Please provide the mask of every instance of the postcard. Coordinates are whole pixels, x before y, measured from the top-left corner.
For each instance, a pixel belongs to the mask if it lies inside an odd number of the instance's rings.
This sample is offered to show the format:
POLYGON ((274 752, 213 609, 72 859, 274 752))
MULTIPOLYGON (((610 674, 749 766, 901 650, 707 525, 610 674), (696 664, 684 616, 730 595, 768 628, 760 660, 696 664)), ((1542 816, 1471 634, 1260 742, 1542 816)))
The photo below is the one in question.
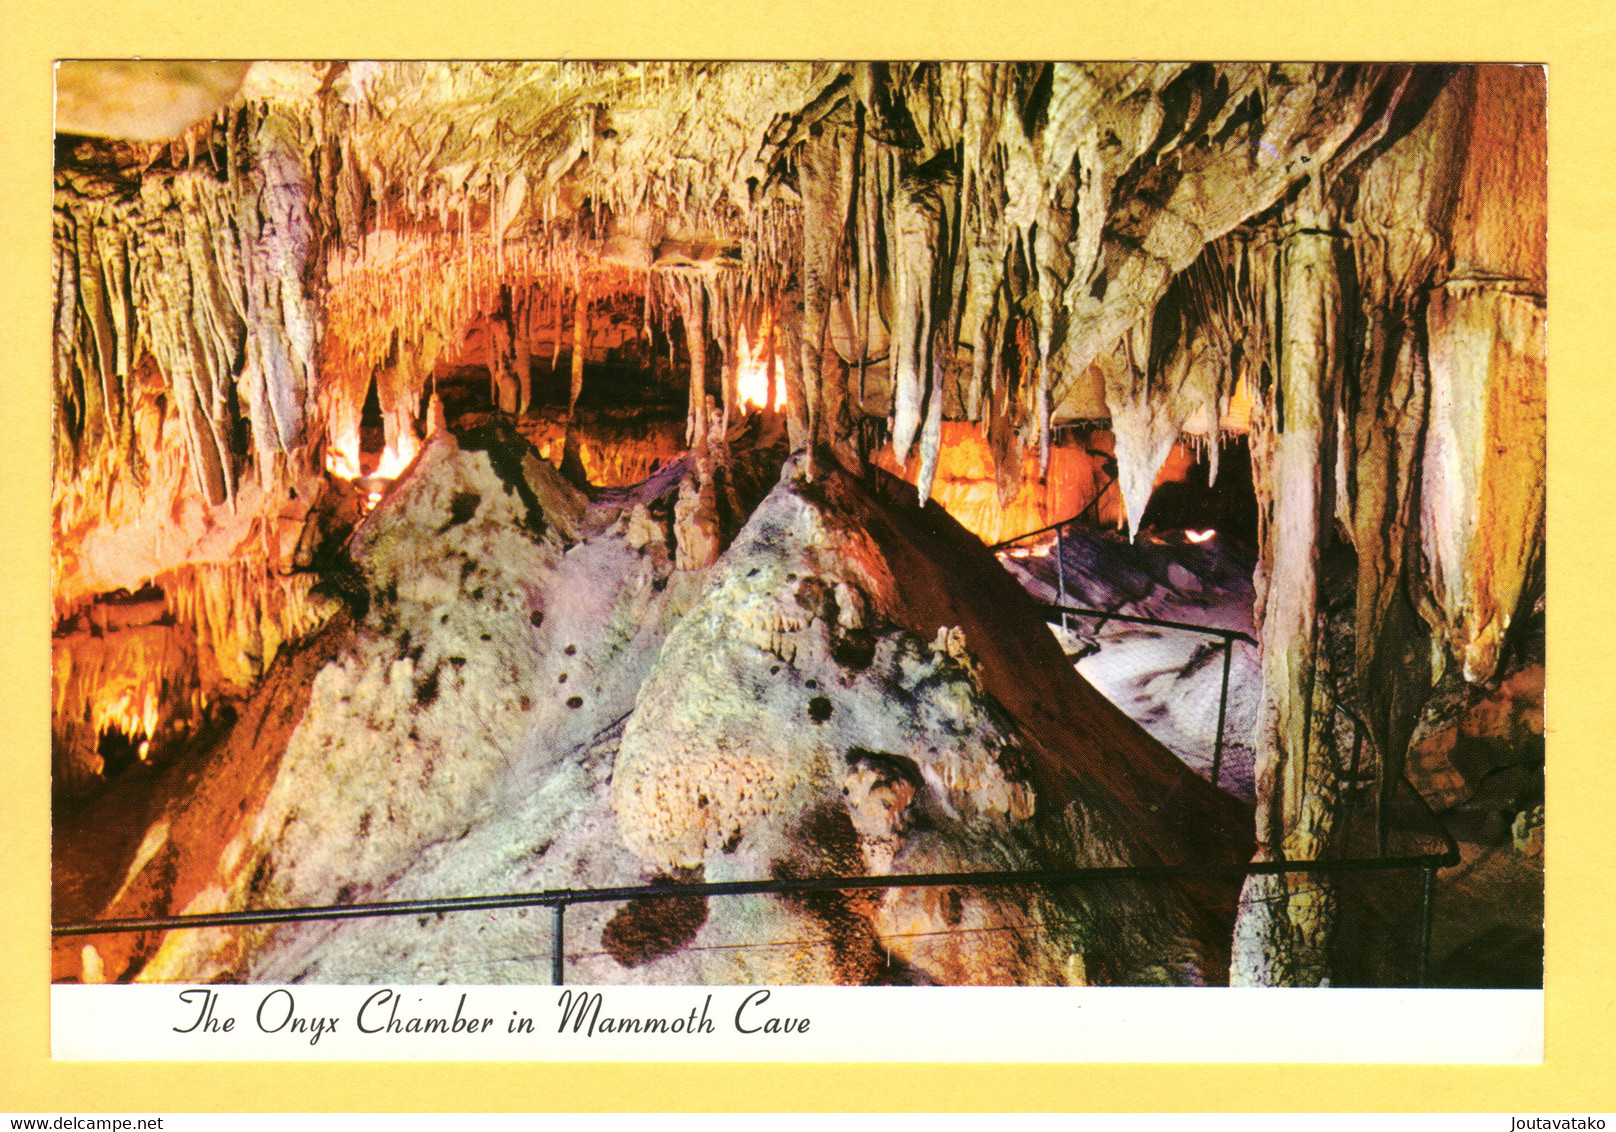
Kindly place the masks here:
POLYGON ((1521 62, 620 58, 62 58, 55 64, 49 319, 50 645, 49 1064, 392 1063, 816 1064, 1542 1065, 1546 1051, 1547 674, 1549 119, 1554 66, 1521 62))

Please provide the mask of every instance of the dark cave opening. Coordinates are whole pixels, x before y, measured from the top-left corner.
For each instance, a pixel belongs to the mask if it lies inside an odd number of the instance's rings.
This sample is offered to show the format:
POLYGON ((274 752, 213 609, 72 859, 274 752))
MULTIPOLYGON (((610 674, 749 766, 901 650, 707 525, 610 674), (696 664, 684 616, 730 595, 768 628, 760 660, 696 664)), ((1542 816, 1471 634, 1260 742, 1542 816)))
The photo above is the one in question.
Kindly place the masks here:
POLYGON ((96 751, 102 762, 104 777, 109 780, 117 779, 133 767, 145 764, 150 748, 150 740, 126 734, 114 726, 104 733, 97 744, 96 751))

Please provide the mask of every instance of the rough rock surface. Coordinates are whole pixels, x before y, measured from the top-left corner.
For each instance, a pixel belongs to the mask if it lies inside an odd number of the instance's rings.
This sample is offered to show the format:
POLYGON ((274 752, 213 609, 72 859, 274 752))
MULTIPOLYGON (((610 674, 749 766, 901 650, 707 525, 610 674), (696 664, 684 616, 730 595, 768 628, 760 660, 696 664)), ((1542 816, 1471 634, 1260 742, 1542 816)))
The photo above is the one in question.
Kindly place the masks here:
MULTIPOLYGON (((1033 811, 1016 732, 978 685, 958 632, 928 642, 892 624, 896 596, 890 572, 873 540, 804 496, 787 480, 769 496, 707 579, 706 593, 671 634, 627 721, 613 785, 618 818, 626 842, 662 871, 704 868, 707 878, 988 870, 1027 867, 1035 862, 1013 832, 1033 811)), ((750 915, 766 932, 790 931, 798 919, 866 918, 871 939, 931 981, 1041 983, 1060 981, 1073 945, 1058 926, 1041 926, 1040 905, 971 891, 892 890, 852 899, 824 898, 818 908, 790 908, 787 901, 756 900, 750 915)), ((863 982, 870 947, 836 973, 863 982)), ((814 936, 831 926, 806 924, 814 936)))
MULTIPOLYGON (((352 902, 507 887, 512 862, 537 856, 587 795, 589 755, 628 710, 642 669, 660 641, 663 617, 675 593, 666 541, 648 536, 645 506, 593 507, 507 429, 435 439, 352 538, 356 574, 338 586, 357 606, 358 623, 331 662, 322 667, 253 823, 222 847, 215 883, 190 900, 185 910, 352 902), (510 817, 535 804, 545 820, 531 826, 510 817)), ((481 978, 466 971, 434 972, 471 946, 461 929, 436 942, 418 932, 408 943, 349 924, 255 933, 172 933, 142 978, 481 978)), ((553 861, 530 879, 539 887, 577 881, 555 871, 553 861)))
MULTIPOLYGON (((705 594, 671 635, 626 727, 614 785, 620 823, 631 844, 664 871, 701 868, 706 879, 1064 866, 1194 859, 1189 828, 1205 841, 1194 849, 1236 854, 1243 820, 1227 795, 1202 796, 1206 787, 1064 666, 1039 664, 1058 651, 1028 600, 982 547, 933 507, 918 524, 908 511, 831 470, 810 485, 796 477, 792 466, 711 573, 705 594), (1126 797, 1156 792, 1157 802, 1125 817, 1126 797), (1009 627, 995 637, 991 618, 1001 614, 1009 627)), ((843 922, 899 964, 895 978, 954 982, 1192 982, 1219 977, 1229 921, 1205 934, 1207 910, 1183 891, 1109 884, 1103 891, 1063 893, 1060 899, 941 890, 896 890, 881 898, 825 898, 814 907, 762 899, 749 902, 760 929, 783 933, 843 922)), ((836 956, 839 979, 856 977, 869 952, 852 948, 836 956)))
MULTIPOLYGON (((674 570, 672 503, 683 469, 592 504, 573 491, 507 428, 434 438, 351 539, 352 571, 325 579, 351 609, 274 671, 306 681, 298 699, 274 676, 256 701, 201 774, 222 784, 162 809, 104 915, 348 903, 536 890, 786 877, 971 871, 1151 860, 1138 835, 1070 784, 1079 764, 1058 768, 988 684, 1004 679, 1003 653, 985 669, 976 654, 980 624, 931 626, 891 558, 913 533, 869 531, 887 506, 844 478, 806 485, 794 464, 715 565, 701 574, 674 570)), ((1189 983, 1220 978, 1229 921, 1212 934, 1184 891, 1110 884, 1075 893, 943 888, 720 898, 686 897, 573 907, 566 918, 567 977, 582 982, 1189 983)), ((58 977, 317 982, 534 982, 548 979, 552 929, 545 911, 530 909, 167 933, 126 949, 58 950, 58 977)), ((1172 761, 1135 730, 1139 750, 1172 761)), ((964 592, 944 568, 942 593, 964 592)))

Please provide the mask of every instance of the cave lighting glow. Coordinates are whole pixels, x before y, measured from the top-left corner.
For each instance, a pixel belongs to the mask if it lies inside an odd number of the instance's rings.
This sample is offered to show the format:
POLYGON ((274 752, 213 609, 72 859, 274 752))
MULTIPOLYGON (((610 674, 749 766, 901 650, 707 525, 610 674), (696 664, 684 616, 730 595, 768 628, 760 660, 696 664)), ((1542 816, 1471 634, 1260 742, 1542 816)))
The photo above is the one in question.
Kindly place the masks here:
POLYGON ((144 762, 148 758, 151 740, 157 730, 159 715, 155 688, 148 686, 143 692, 131 691, 115 698, 101 701, 94 709, 94 720, 97 736, 104 736, 115 730, 129 737, 143 736, 137 747, 138 756, 144 762))
MULTIPOLYGON (((775 393, 772 405, 765 405, 768 398, 767 355, 765 350, 755 350, 748 334, 743 329, 738 336, 737 393, 738 408, 769 407, 779 412, 786 407, 786 395, 783 375, 777 365, 776 374, 775 393)), ((760 331, 760 338, 766 338, 766 334, 760 331)))

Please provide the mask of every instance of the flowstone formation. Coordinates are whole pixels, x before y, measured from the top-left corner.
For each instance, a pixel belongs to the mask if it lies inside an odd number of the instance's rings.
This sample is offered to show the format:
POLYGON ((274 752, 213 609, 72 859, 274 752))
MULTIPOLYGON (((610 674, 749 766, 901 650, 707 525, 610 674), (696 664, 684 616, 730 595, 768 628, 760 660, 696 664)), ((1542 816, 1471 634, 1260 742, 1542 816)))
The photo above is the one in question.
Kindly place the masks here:
MULTIPOLYGON (((708 577, 706 594, 671 633, 626 725, 614 779, 616 807, 625 840, 663 870, 702 869, 707 880, 1014 869, 1032 862, 1012 831, 1030 817, 1034 803, 1013 732, 973 680, 970 657, 956 633, 928 643, 892 624, 896 594, 886 563, 869 538, 807 499, 789 478, 768 497, 708 577)), ((807 901, 749 898, 743 914, 763 937, 823 936, 840 918, 868 921, 866 947, 820 959, 808 948, 760 949, 757 980, 867 981, 872 960, 891 959, 931 982, 1062 982, 1068 961, 1081 962, 1074 933, 1044 901, 978 889, 902 889, 807 901)))
MULTIPOLYGON (((1046 756, 1028 746, 1016 721, 986 688, 967 633, 955 624, 926 637, 885 552, 841 493, 806 482, 793 465, 709 574, 704 595, 671 634, 626 726, 613 783, 618 819, 627 842, 665 871, 699 870, 706 880, 977 871, 1122 863, 1130 858, 1130 839, 1101 812, 1076 803, 1064 813, 1056 791, 1041 798, 1034 763, 1046 756)), ((865 947, 819 952, 787 946, 759 955, 752 969, 759 980, 869 981, 871 974, 951 983, 1198 982, 1221 963, 1202 949, 1184 912, 1156 894, 1129 893, 1116 898, 1101 917, 1092 905, 1043 892, 961 887, 821 895, 813 902, 757 897, 730 899, 758 935, 786 940, 826 935, 837 922, 858 923, 865 947)))
MULTIPOLYGON (((312 651, 292 649, 264 687, 283 707, 255 700, 202 773, 222 783, 256 782, 170 801, 101 916, 129 915, 173 906, 191 912, 713 880, 985 871, 1131 861, 1139 839, 1103 811, 1039 786, 1041 754, 987 687, 967 630, 943 626, 928 634, 877 537, 847 491, 805 482, 795 461, 716 563, 704 571, 678 571, 673 502, 683 465, 637 489, 587 501, 509 429, 498 426, 435 438, 346 542, 348 558, 327 557, 317 591, 343 603, 312 651)), ((961 886, 726 898, 675 897, 573 909, 565 949, 569 978, 587 982, 1194 983, 1219 976, 1229 921, 1210 934, 1179 893, 1110 884, 1094 894, 961 886)), ((58 947, 57 966, 86 978, 168 980, 497 982, 547 979, 550 939, 537 910, 146 934, 131 949, 58 947)))
MULTIPOLYGON (((588 749, 627 713, 641 672, 660 641, 671 563, 665 534, 639 499, 592 506, 507 427, 494 426, 454 436, 439 434, 348 540, 346 555, 328 555, 319 586, 349 606, 328 631, 328 661, 314 672, 301 709, 268 729, 250 708, 215 760, 257 763, 263 784, 247 806, 212 797, 213 815, 187 810, 184 798, 175 798, 167 822, 188 827, 189 838, 172 846, 191 887, 174 888, 173 868, 135 868, 105 914, 117 915, 150 899, 189 911, 352 902, 396 897, 427 874, 430 895, 512 883, 502 871, 536 847, 507 816, 535 795, 568 811, 556 777, 558 760, 575 757, 562 779, 584 773, 588 749), (451 847, 477 832, 482 839, 443 876, 436 871, 451 847)), ((312 926, 282 930, 170 932, 150 960, 126 972, 147 979, 318 977, 329 967, 348 979, 425 977, 447 958, 473 943, 460 933, 416 933, 391 954, 368 955, 364 969, 343 965, 344 931, 312 926)), ((559 832, 566 822, 552 810, 536 827, 559 832)), ((554 874, 535 878, 538 888, 563 880, 554 874)))

